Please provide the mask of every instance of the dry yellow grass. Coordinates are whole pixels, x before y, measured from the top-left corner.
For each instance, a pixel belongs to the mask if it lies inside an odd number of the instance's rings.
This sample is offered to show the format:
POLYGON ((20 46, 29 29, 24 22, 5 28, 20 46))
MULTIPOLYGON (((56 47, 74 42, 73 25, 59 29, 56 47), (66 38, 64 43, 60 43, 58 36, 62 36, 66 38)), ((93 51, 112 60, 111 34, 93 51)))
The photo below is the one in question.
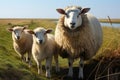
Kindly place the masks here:
MULTIPOLYGON (((114 23, 120 23, 120 19, 111 19, 111 22, 114 23)), ((101 22, 109 23, 109 20, 107 19, 99 19, 100 23, 101 22)))

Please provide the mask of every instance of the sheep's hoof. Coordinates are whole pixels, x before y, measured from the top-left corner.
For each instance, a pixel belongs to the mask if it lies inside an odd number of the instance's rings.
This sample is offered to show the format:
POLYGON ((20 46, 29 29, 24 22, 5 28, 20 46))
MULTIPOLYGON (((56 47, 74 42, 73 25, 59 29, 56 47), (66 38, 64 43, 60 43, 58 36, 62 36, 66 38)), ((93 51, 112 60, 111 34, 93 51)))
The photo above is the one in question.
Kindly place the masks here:
POLYGON ((85 80, 83 78, 83 74, 82 74, 78 76, 79 80, 85 80))
POLYGON ((61 80, 73 80, 73 77, 69 77, 68 74, 66 77, 66 75, 62 77, 61 80))
POLYGON ((46 76, 47 78, 51 78, 51 76, 46 76))
POLYGON ((21 57, 21 61, 24 62, 26 62, 26 58, 25 57, 21 57))
POLYGON ((23 59, 20 61, 25 62, 27 62, 23 59))
POLYGON ((38 69, 38 74, 42 74, 42 73, 41 69, 40 72, 38 69))
POLYGON ((29 64, 29 68, 31 68, 31 64, 29 64))
POLYGON ((69 72, 68 75, 68 77, 73 77, 73 73, 69 72))
POLYGON ((46 76, 47 78, 51 78, 51 77, 50 73, 46 72, 46 76))
POLYGON ((59 72, 60 72, 60 68, 56 68, 56 73, 59 72))
POLYGON ((84 80, 81 76, 79 79, 80 80, 84 80))
POLYGON ((24 61, 27 63, 29 63, 29 61, 24 61))
POLYGON ((29 69, 32 65, 32 64, 30 60, 28 64, 29 65, 29 69))
POLYGON ((70 74, 66 75, 71 78, 74 77, 70 74))

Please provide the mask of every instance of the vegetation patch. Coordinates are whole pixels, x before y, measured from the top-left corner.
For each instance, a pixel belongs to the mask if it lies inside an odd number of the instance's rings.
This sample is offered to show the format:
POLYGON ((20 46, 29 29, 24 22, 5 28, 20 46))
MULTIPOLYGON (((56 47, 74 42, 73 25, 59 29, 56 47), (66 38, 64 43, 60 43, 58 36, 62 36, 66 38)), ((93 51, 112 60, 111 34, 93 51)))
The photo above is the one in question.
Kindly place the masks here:
MULTIPOLYGON (((68 78, 67 76, 68 68, 68 64, 67 59, 61 59, 63 58, 59 57, 60 68, 62 70, 58 73, 55 72, 55 63, 53 59, 52 68, 52 78, 49 79, 45 77, 45 66, 43 61, 42 65, 43 63, 43 73, 42 75, 38 75, 37 72, 37 66, 33 59, 32 62, 32 66, 33 67, 29 68, 27 63, 22 63, 18 55, 14 50, 13 47, 11 33, 7 31, 7 28, 11 27, 11 25, 29 25, 29 29, 33 29, 40 26, 47 28, 53 28, 51 29, 55 30, 56 23, 52 20, 36 19, 26 19, 20 20, 14 19, 12 20, 0 20, 0 80, 77 80, 78 72, 79 71, 78 66, 79 60, 76 60, 74 63, 74 77, 72 78, 68 78)), ((90 60, 85 62, 84 72, 85 80, 120 80, 120 28, 105 27, 101 27, 103 28, 103 43, 100 49, 97 54, 94 58, 90 60)))

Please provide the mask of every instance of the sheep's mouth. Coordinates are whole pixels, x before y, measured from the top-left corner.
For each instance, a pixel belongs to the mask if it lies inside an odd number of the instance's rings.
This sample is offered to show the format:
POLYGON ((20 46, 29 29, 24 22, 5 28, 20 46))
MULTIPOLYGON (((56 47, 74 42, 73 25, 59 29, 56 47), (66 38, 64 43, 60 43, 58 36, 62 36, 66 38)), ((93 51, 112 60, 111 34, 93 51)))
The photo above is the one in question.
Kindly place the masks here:
POLYGON ((75 26, 71 26, 70 29, 73 30, 75 29, 75 26))
POLYGON ((72 29, 76 27, 75 26, 71 26, 72 29))

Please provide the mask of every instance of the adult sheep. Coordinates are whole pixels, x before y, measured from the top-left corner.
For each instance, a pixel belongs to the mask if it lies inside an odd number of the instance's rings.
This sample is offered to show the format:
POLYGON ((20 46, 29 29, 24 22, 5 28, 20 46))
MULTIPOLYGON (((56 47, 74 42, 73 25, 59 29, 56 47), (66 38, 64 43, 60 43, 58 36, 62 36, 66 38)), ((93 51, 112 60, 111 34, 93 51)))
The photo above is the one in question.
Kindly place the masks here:
POLYGON ((78 78, 81 79, 83 79, 83 72, 84 60, 87 60, 94 56, 100 47, 102 43, 102 31, 101 26, 98 20, 93 16, 87 13, 90 9, 91 8, 82 8, 78 6, 69 6, 64 9, 55 9, 61 14, 62 14, 60 18, 56 27, 55 34, 55 40, 57 44, 58 48, 58 51, 60 55, 64 58, 68 58, 69 68, 68 76, 72 77, 73 75, 73 71, 72 67, 73 65, 74 59, 80 58, 79 67, 79 74, 78 78))
POLYGON ((25 27, 20 26, 16 26, 12 28, 7 29, 12 32, 13 45, 15 50, 20 56, 23 62, 24 60, 25 62, 25 58, 26 58, 26 62, 30 63, 29 64, 29 68, 31 65, 31 59, 30 61, 31 57, 31 56, 32 43, 33 43, 32 35, 27 32, 29 30, 25 29, 28 27, 24 26, 25 27), (26 54, 26 57, 25 56, 26 54))
POLYGON ((33 34, 33 42, 32 53, 33 57, 37 64, 38 72, 38 74, 41 74, 42 72, 42 67, 41 62, 46 59, 46 77, 51 77, 51 73, 50 73, 52 61, 53 54, 54 56, 54 57, 56 64, 56 71, 59 71, 58 62, 58 54, 55 54, 56 46, 55 39, 54 41, 54 36, 52 34, 48 34, 53 30, 49 29, 47 30, 41 27, 37 27, 39 28, 34 29, 34 31, 30 30, 31 31, 27 31, 31 34, 33 34))

